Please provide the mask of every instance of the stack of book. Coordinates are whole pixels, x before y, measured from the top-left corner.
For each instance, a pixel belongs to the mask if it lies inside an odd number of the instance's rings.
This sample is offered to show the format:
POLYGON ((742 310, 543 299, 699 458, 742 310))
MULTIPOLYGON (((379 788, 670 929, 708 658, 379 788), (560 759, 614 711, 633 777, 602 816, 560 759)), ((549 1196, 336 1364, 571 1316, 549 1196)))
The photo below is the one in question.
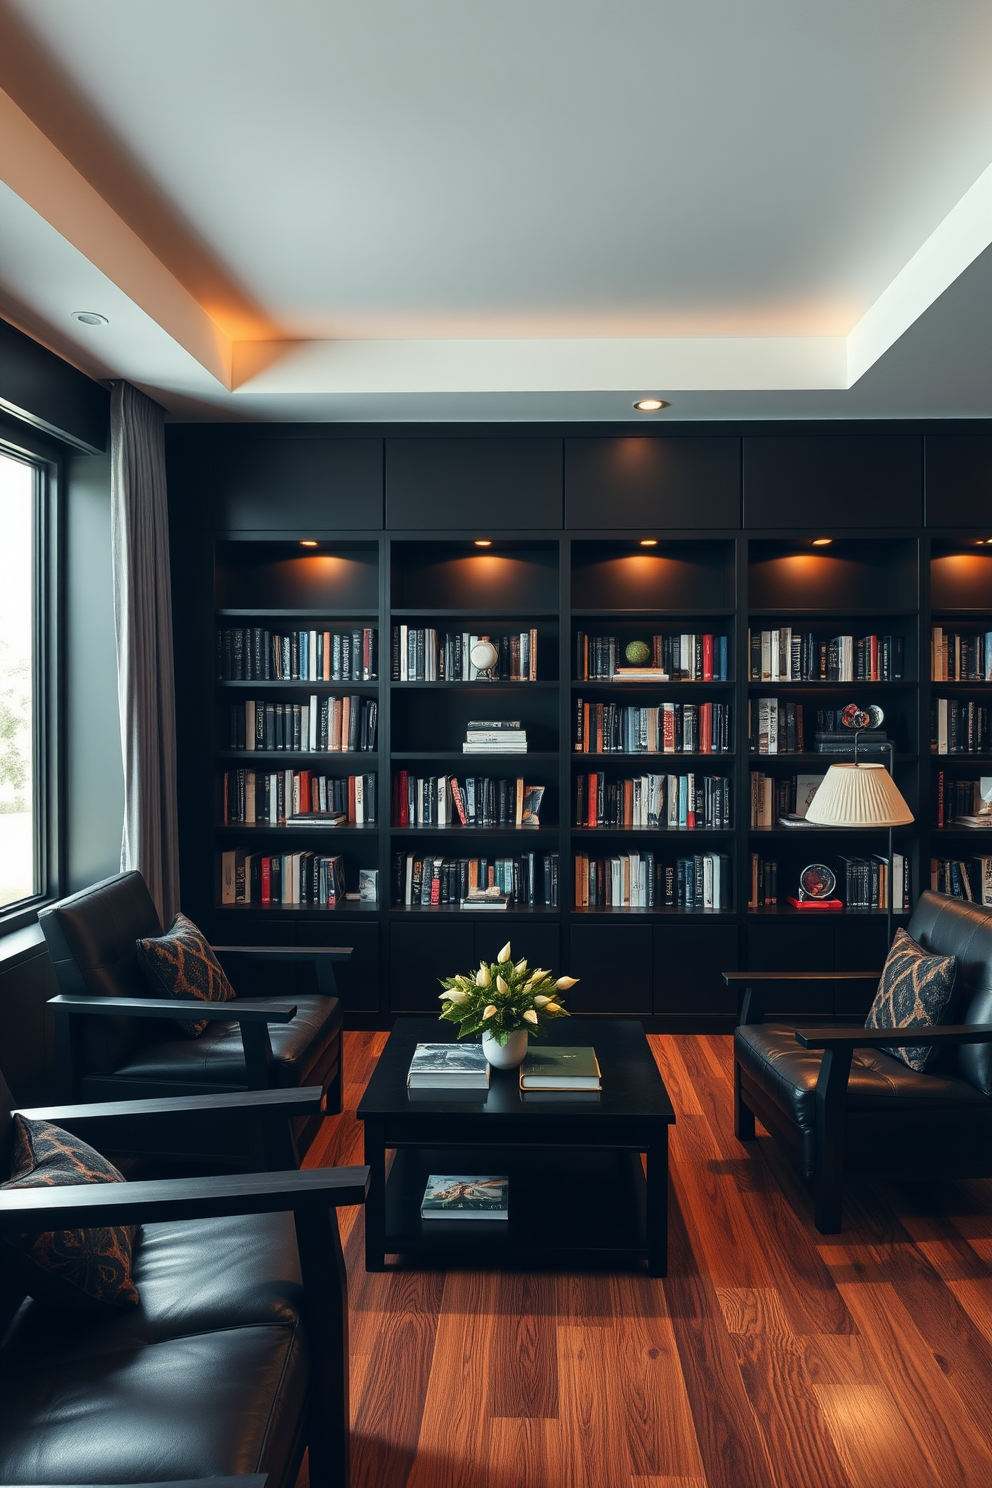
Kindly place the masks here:
POLYGON ((470 720, 467 725, 466 738, 462 746, 463 752, 468 754, 527 753, 527 741, 526 732, 519 720, 470 720))
POLYGON ((417 1043, 408 1072, 407 1084, 410 1089, 458 1089, 462 1090, 487 1089, 489 1084, 489 1066, 480 1043, 417 1043))
POLYGON ((504 1175, 432 1175, 428 1177, 421 1205, 421 1218, 425 1220, 436 1219, 449 1220, 453 1219, 506 1220, 508 1216, 508 1177, 504 1175))
POLYGON ((531 1048, 520 1067, 519 1082, 521 1091, 601 1091, 601 1072, 594 1048, 590 1046, 542 1046, 531 1048))

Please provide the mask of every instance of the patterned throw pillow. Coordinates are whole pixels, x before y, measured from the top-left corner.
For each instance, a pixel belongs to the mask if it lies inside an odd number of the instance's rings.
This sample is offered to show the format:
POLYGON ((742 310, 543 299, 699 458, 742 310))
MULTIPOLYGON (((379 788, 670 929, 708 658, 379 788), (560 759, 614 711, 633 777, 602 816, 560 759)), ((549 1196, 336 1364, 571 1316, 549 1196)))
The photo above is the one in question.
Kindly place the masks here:
MULTIPOLYGON (((0 1243, 5 1269, 29 1296, 78 1310, 127 1309, 137 1306, 139 1297, 130 1272, 134 1229, 129 1226, 104 1226, 95 1228, 5 1235, 0 1243)), ((0 1188, 17 1189, 125 1181, 117 1169, 86 1143, 49 1122, 27 1120, 14 1115, 12 1175, 0 1188)))
MULTIPOLYGON (((168 931, 160 937, 136 940, 138 960, 148 976, 155 996, 185 999, 190 998, 208 1002, 224 1002, 236 999, 236 993, 205 938, 192 921, 179 912, 168 931)), ((208 1025, 205 1020, 177 1020, 183 1029, 197 1038, 208 1025)))
MULTIPOLYGON (((866 1024, 868 1029, 925 1027, 938 1024, 950 1001, 955 979, 957 964, 957 957, 929 954, 901 928, 896 931, 866 1024)), ((891 1047, 884 1050, 918 1072, 922 1072, 938 1052, 936 1048, 924 1046, 891 1047)))

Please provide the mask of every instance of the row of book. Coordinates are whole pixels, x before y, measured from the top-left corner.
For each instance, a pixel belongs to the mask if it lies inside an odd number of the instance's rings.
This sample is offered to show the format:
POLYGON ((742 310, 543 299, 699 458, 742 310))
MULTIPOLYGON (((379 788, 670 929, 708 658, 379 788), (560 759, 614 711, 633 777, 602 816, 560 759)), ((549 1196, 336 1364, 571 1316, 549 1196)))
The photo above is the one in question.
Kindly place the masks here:
POLYGON ((253 752, 273 752, 283 750, 297 752, 370 752, 376 750, 378 701, 355 694, 320 699, 312 693, 308 702, 302 704, 272 703, 250 698, 229 707, 229 749, 253 752))
POLYGON ((805 819, 807 809, 823 778, 822 774, 799 774, 792 776, 771 776, 753 770, 750 774, 750 826, 755 829, 770 828, 780 823, 787 825, 801 825, 805 819))
POLYGON ((461 780, 451 775, 418 777, 402 769, 393 778, 393 821, 397 827, 448 826, 458 824, 469 827, 536 827, 540 825, 540 810, 545 787, 526 784, 524 778, 465 777, 461 780))
POLYGON ((950 825, 967 827, 984 828, 992 826, 992 776, 975 779, 957 778, 945 779, 945 772, 941 769, 937 774, 937 785, 935 825, 940 828, 950 825))
POLYGON ((751 681, 815 682, 888 681, 900 680, 903 675, 903 640, 900 636, 870 634, 865 636, 841 635, 822 640, 812 633, 794 632, 790 626, 748 632, 749 676, 751 681))
POLYGON ((329 778, 309 771, 284 770, 264 772, 241 768, 224 772, 222 782, 222 824, 267 825, 374 825, 377 820, 377 776, 372 773, 329 778))
MULTIPOLYGON (((748 706, 748 747, 751 754, 803 753, 809 748, 804 705, 775 697, 749 699, 748 706)), ((814 715, 815 728, 812 741, 813 752, 829 754, 853 753, 856 731, 844 724, 844 709, 816 709, 814 715)), ((880 745, 887 745, 887 734, 877 729, 863 729, 857 731, 859 753, 880 753, 880 745)))
MULTIPOLYGON (((894 908, 909 911, 911 895, 909 860, 902 854, 893 852, 891 870, 888 857, 877 855, 871 857, 841 856, 836 859, 836 888, 828 903, 852 910, 887 910, 891 879, 894 908)), ((766 858, 758 852, 751 852, 748 909, 762 908, 782 903, 778 860, 766 858)), ((787 902, 798 905, 797 891, 784 897, 787 902)))
POLYGON ((967 860, 956 860, 940 857, 930 858, 930 887, 935 891, 971 901, 986 906, 992 906, 992 856, 980 855, 967 860))
POLYGON ((480 640, 488 640, 497 648, 498 659, 490 675, 499 680, 536 681, 538 677, 538 634, 536 628, 517 633, 498 635, 476 635, 466 632, 442 633, 433 627, 415 627, 399 624, 392 627, 391 678, 395 681, 472 681, 479 679, 479 670, 471 660, 472 650, 480 640))
POLYGON ((931 751, 940 755, 969 753, 992 754, 992 710, 971 700, 936 698, 931 701, 931 751))
POLYGON ((336 908, 345 899, 345 873, 343 857, 311 851, 277 854, 230 849, 221 853, 221 905, 238 904, 304 906, 319 908, 336 908))
POLYGON ((377 631, 370 627, 341 631, 306 629, 278 635, 261 627, 225 627, 217 631, 217 676, 219 681, 241 681, 246 680, 287 681, 364 682, 377 680, 377 631))
POLYGON ((557 853, 541 854, 530 852, 504 856, 432 857, 419 853, 398 852, 393 857, 393 901, 398 905, 430 907, 454 906, 491 888, 508 902, 526 906, 558 907, 559 881, 559 858, 557 853))
POLYGON ((681 857, 672 862, 660 862, 652 851, 633 851, 603 857, 575 854, 574 904, 579 909, 602 907, 615 909, 667 907, 688 910, 729 910, 732 906, 732 869, 729 855, 710 852, 681 857))
POLYGON ((592 828, 657 828, 662 830, 729 829, 732 825, 731 780, 721 776, 654 774, 619 780, 608 779, 602 771, 579 775, 576 780, 575 826, 592 828))
POLYGON ((680 753, 730 753, 733 747, 730 704, 721 702, 708 702, 699 704, 667 703, 649 707, 627 706, 609 702, 596 702, 577 698, 574 750, 581 753, 680 753))
POLYGON ((965 681, 992 682, 992 631, 967 633, 946 631, 940 626, 933 625, 931 640, 931 679, 937 681, 965 681))
MULTIPOLYGON (((664 679, 675 681, 729 681, 729 649, 727 636, 708 633, 663 633, 653 635, 650 640, 650 660, 643 660, 643 669, 665 674, 664 679)), ((581 680, 622 680, 626 662, 625 643, 614 635, 589 635, 580 630, 575 637, 576 679, 581 680)))

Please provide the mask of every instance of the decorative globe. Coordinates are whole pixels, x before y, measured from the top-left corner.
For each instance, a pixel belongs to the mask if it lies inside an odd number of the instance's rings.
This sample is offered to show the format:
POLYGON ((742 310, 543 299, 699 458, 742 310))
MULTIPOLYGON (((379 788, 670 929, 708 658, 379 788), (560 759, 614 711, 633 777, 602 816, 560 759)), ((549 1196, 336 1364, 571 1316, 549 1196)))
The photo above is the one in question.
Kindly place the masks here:
POLYGON ((479 671, 488 670, 495 666, 498 660, 498 650, 491 642, 483 640, 476 643, 470 654, 471 662, 479 671))
POLYGON ((649 645, 643 641, 638 640, 630 642, 626 647, 625 652, 626 660, 632 664, 639 665, 646 663, 650 659, 651 653, 649 645))

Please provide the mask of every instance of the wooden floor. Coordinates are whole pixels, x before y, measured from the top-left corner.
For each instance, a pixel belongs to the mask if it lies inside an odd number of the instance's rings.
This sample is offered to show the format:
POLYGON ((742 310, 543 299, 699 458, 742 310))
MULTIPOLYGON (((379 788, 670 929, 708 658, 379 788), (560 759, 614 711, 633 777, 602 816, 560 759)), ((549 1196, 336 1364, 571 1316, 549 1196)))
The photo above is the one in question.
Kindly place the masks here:
MULTIPOLYGON (((992 1182, 895 1189, 858 1186, 849 1193, 842 1236, 822 1238, 812 1227, 808 1202, 764 1136, 746 1149, 732 1137, 730 1037, 652 1036, 651 1044, 679 1115, 673 1136, 670 1274, 664 1281, 636 1275, 364 1272, 361 1211, 343 1212, 352 1306, 353 1488, 890 1488, 984 1488, 992 1483, 992 1182)), ((361 1162, 361 1130, 353 1111, 385 1035, 346 1034, 347 1111, 329 1123, 307 1164, 361 1162)))

